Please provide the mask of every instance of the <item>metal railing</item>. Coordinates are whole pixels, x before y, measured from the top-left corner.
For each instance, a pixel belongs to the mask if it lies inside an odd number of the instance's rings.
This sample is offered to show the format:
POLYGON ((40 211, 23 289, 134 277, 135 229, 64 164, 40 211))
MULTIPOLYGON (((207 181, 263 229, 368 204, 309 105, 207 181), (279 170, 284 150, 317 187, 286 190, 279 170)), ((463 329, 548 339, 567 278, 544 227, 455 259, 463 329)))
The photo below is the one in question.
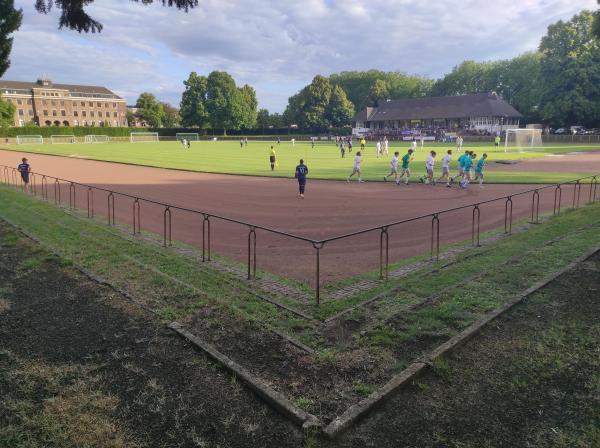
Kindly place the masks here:
MULTIPOLYGON (((440 260, 440 233, 442 217, 456 211, 471 210, 471 244, 475 247, 480 246, 482 205, 504 201, 504 234, 512 234, 513 218, 513 200, 518 197, 526 197, 531 194, 530 224, 540 224, 540 191, 553 191, 553 200, 552 215, 558 217, 563 207, 563 188, 568 185, 573 186, 573 195, 570 208, 579 208, 583 185, 589 185, 588 196, 588 204, 600 200, 598 189, 598 175, 589 176, 566 182, 539 186, 528 190, 479 202, 446 209, 410 218, 396 221, 320 240, 316 240, 267 227, 199 210, 174 205, 104 188, 80 183, 39 173, 31 172, 30 177, 30 189, 33 194, 49 202, 48 186, 49 182, 53 184, 55 205, 62 206, 61 183, 69 185, 69 210, 77 209, 77 187, 86 191, 86 209, 88 218, 93 218, 97 209, 94 199, 94 192, 104 192, 106 196, 106 213, 108 225, 114 226, 116 221, 115 210, 115 198, 123 198, 131 201, 132 211, 132 231, 134 235, 141 233, 141 210, 143 203, 152 204, 162 208, 162 226, 163 246, 167 247, 172 245, 172 227, 173 221, 172 210, 198 215, 202 219, 201 232, 201 258, 203 262, 211 261, 211 222, 222 221, 240 226, 247 231, 247 280, 256 279, 257 265, 257 230, 309 244, 314 249, 315 263, 315 304, 319 306, 321 299, 321 251, 330 243, 366 234, 379 232, 379 280, 388 280, 390 264, 389 250, 390 244, 390 229, 423 220, 431 222, 430 241, 430 260, 440 260)), ((24 185, 16 168, 0 165, 0 183, 21 189, 24 185)))

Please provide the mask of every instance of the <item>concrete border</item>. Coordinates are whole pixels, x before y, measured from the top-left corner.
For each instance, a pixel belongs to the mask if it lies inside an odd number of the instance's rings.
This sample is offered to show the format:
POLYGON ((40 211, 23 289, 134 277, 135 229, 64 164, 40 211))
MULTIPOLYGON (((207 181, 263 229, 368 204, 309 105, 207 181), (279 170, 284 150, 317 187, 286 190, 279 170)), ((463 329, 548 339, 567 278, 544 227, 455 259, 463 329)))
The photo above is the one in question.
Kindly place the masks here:
POLYGON ((284 395, 272 389, 253 376, 244 368, 217 350, 211 345, 207 343, 188 331, 179 322, 173 322, 167 326, 190 343, 198 348, 221 365, 241 379, 260 397, 271 406, 295 423, 305 428, 312 427, 322 427, 321 423, 315 416, 300 409, 287 400, 284 395))
POLYGON ((382 403, 425 371, 431 365, 433 361, 449 353, 476 335, 488 324, 524 300, 529 296, 600 251, 600 244, 594 248, 544 279, 536 283, 509 301, 480 319, 446 342, 442 344, 392 378, 389 382, 358 403, 350 407, 341 415, 337 417, 323 429, 323 433, 330 438, 335 438, 347 429, 377 405, 382 403))

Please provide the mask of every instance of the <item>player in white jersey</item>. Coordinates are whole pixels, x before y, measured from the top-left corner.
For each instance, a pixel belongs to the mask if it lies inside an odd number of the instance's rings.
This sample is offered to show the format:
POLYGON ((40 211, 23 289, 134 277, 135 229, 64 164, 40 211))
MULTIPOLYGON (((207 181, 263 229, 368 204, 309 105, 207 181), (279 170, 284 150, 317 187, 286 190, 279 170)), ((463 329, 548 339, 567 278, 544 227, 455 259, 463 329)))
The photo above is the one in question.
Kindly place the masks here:
POLYGON ((348 176, 347 181, 348 182, 350 182, 350 178, 355 174, 357 174, 358 180, 358 182, 363 182, 361 179, 361 161, 362 157, 361 156, 361 151, 357 152, 354 160, 354 164, 352 173, 348 176))
POLYGON ((386 155, 386 157, 389 153, 389 143, 387 137, 384 137, 383 144, 382 153, 386 155))
POLYGON ((399 158, 399 152, 395 152, 390 164, 391 170, 390 168, 390 173, 383 178, 387 183, 387 178, 393 175, 394 175, 395 182, 398 186, 399 184, 398 168, 399 158))
POLYGON ((435 185, 435 179, 433 178, 435 161, 436 153, 435 151, 431 151, 429 156, 427 157, 426 164, 426 173, 427 171, 426 177, 422 177, 420 178, 421 182, 423 182, 427 184, 432 183, 432 185, 435 185))
POLYGON ((376 155, 378 159, 381 153, 381 142, 379 139, 376 144, 376 155))
POLYGON ((450 164, 452 160, 452 150, 448 150, 446 155, 443 157, 442 162, 442 166, 443 172, 442 176, 437 180, 439 181, 444 180, 446 181, 446 185, 447 187, 451 187, 450 183, 454 180, 453 179, 450 175, 450 164))
POLYGON ((411 144, 411 149, 414 151, 416 151, 417 147, 417 144, 416 137, 413 137, 411 144))
POLYGON ((463 142, 463 138, 460 136, 459 135, 456 139, 456 148, 457 152, 460 152, 462 149, 463 142))

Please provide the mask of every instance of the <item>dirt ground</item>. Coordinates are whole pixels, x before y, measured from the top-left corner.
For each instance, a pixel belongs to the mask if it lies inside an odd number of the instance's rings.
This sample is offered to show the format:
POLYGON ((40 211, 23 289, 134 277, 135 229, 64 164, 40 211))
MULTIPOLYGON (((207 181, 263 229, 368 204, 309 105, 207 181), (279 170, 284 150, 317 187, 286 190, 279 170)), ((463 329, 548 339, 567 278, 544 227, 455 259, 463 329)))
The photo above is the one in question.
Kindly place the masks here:
POLYGON ((600 385, 599 327, 600 254, 588 260, 530 297, 452 355, 367 417, 338 440, 330 441, 304 435, 230 376, 163 327, 160 322, 119 295, 81 276, 71 267, 0 223, 0 440, 12 447, 69 447, 91 446, 105 448, 169 447, 385 447, 572 447, 592 448, 600 445, 600 404, 597 397, 600 385))
POLYGON ((595 151, 576 152, 565 154, 550 154, 540 158, 518 160, 511 164, 502 164, 492 163, 489 168, 510 172, 514 171, 519 172, 544 171, 545 172, 575 172, 597 174, 600 166, 600 151, 595 151))
MULTIPOLYGON (((486 185, 483 189, 473 184, 469 190, 414 184, 399 187, 391 183, 354 183, 308 180, 306 200, 297 199, 297 185, 295 180, 207 174, 152 168, 53 156, 27 154, 33 171, 182 207, 228 217, 314 239, 327 238, 447 209, 530 190, 533 186, 511 185, 486 185)), ((314 284, 316 264, 315 250, 310 243, 272 234, 259 229, 257 233, 257 268, 314 284)), ((321 251, 321 281, 338 280, 379 268, 380 250, 380 229, 370 233, 327 243, 321 251)), ((429 252, 431 246, 432 218, 428 217, 389 229, 389 262, 429 252)), ((229 223, 211 218, 211 245, 214 253, 247 262, 249 227, 242 225, 229 223)), ((471 239, 473 208, 440 214, 440 243, 444 244, 471 239)), ((172 209, 172 237, 176 240, 200 246, 202 235, 202 215, 172 209)), ((505 226, 505 200, 480 205, 481 232, 505 226)), ((163 234, 164 226, 164 207, 141 201, 141 229, 163 234)), ((513 220, 531 217, 532 198, 530 194, 513 197, 513 220)), ((115 213, 118 221, 132 223, 133 199, 117 195, 115 201, 115 213)), ((92 199, 96 217, 107 216, 107 193, 96 191, 92 199)), ((554 204, 554 190, 548 189, 540 191, 540 213, 551 212, 554 204)), ((60 184, 56 190, 51 183, 47 189, 51 201, 58 193, 63 204, 69 205, 69 184, 60 184)), ((0 164, 15 166, 23 153, 0 151, 0 164)), ((87 189, 79 186, 74 190, 76 207, 87 208, 87 189)), ((562 197, 564 207, 573 201, 573 187, 564 187, 562 197)), ((587 190, 582 192, 582 198, 587 198, 587 190)))

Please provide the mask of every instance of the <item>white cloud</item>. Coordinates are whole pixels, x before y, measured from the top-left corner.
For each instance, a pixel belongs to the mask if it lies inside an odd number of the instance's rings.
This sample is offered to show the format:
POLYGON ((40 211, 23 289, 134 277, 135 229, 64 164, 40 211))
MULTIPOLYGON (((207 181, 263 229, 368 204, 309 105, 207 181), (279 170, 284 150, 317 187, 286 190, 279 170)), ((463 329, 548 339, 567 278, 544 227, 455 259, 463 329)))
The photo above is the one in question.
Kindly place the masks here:
POLYGON ((188 14, 156 4, 148 6, 122 0, 98 0, 88 8, 89 13, 104 24, 104 31, 98 35, 81 35, 67 30, 57 31, 57 12, 44 16, 33 12, 33 0, 17 0, 17 5, 25 10, 24 24, 16 35, 11 67, 4 78, 28 80, 45 73, 57 82, 102 84, 125 96, 132 103, 141 91, 150 91, 174 104, 179 102, 183 81, 192 70, 205 74, 216 69, 229 71, 239 84, 248 83, 256 88, 261 106, 278 111, 284 108, 288 97, 311 80, 315 74, 367 69, 398 70, 435 77, 440 76, 465 59, 485 60, 510 57, 535 48, 548 25, 560 19, 567 19, 583 8, 596 8, 596 0, 498 0, 491 2, 468 0, 458 3, 445 0, 414 1, 404 0, 200 0, 200 5, 188 14))

